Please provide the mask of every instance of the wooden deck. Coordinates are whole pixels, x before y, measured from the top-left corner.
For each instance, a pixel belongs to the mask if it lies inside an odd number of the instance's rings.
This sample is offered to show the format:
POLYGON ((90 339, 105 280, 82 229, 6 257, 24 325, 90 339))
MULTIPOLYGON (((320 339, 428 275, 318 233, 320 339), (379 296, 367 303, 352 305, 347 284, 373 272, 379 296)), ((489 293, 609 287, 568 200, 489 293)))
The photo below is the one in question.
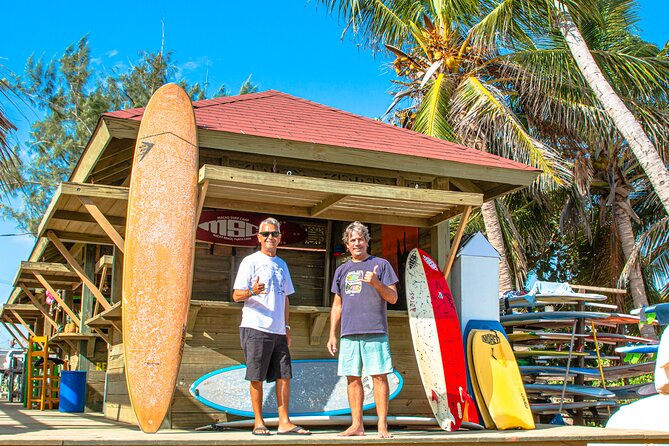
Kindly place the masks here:
POLYGON ((370 445, 374 444, 397 445, 471 445, 513 443, 518 446, 531 445, 544 446, 563 445, 584 445, 590 443, 603 443, 669 444, 669 432, 629 431, 582 427, 541 425, 535 431, 463 431, 448 433, 438 430, 394 430, 394 439, 386 440, 376 438, 375 431, 369 431, 366 437, 346 438, 336 436, 339 430, 316 430, 312 436, 281 436, 257 437, 246 431, 198 432, 190 430, 162 430, 155 434, 144 434, 137 427, 108 420, 98 413, 71 414, 49 411, 25 410, 20 404, 0 402, 0 445, 18 446, 23 445, 187 445, 191 446, 220 445, 340 445, 370 445))

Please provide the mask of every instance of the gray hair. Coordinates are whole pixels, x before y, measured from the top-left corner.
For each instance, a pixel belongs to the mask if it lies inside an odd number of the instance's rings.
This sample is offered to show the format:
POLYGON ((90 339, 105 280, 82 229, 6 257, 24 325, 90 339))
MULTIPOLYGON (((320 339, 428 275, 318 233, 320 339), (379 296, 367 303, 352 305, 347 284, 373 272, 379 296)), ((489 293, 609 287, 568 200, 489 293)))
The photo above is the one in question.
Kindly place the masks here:
POLYGON ((342 239, 345 244, 347 245, 352 232, 358 232, 368 243, 370 240, 370 236, 368 228, 359 221, 354 221, 348 225, 343 234, 342 239))
POLYGON ((263 225, 267 224, 276 226, 277 230, 280 231, 280 222, 274 218, 270 217, 263 220, 258 227, 260 229, 263 225))

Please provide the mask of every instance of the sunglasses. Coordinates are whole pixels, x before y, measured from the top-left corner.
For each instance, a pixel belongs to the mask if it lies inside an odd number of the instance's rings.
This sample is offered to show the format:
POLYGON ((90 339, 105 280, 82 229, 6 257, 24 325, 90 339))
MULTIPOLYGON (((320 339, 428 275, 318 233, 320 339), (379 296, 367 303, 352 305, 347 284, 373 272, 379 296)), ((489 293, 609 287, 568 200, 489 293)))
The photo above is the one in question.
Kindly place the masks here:
POLYGON ((277 238, 281 235, 280 231, 263 231, 258 233, 265 238, 267 238, 271 235, 276 238, 277 238))

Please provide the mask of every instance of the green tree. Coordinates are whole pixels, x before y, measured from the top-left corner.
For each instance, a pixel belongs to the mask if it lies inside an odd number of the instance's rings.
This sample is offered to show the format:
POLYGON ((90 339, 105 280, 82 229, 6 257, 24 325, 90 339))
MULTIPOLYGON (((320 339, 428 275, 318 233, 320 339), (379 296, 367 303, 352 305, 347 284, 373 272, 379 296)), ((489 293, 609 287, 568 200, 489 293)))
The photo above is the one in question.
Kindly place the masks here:
MULTIPOLYGON (((145 106, 152 94, 162 85, 173 80, 176 70, 171 53, 142 52, 139 61, 127 71, 109 74, 92 72, 90 61, 90 50, 86 35, 76 43, 68 47, 60 58, 46 61, 29 57, 24 75, 13 79, 10 87, 42 114, 43 118, 33 123, 28 141, 22 155, 26 161, 18 183, 10 190, 11 195, 21 203, 19 207, 1 206, 2 215, 16 220, 22 229, 34 232, 47 206, 56 186, 67 178, 83 151, 98 121, 100 114, 108 111, 145 106)), ((203 99, 207 97, 206 87, 181 80, 181 84, 193 99, 203 99)), ((249 78, 241 88, 245 91, 255 91, 256 87, 251 82, 249 78)), ((221 86, 214 96, 227 95, 225 87, 221 86)))
MULTIPOLYGON (((18 170, 18 160, 13 149, 8 140, 8 135, 17 128, 14 125, 7 117, 1 104, 0 105, 0 198, 8 193, 12 188, 12 184, 19 180, 17 176, 18 170)), ((12 91, 6 79, 0 77, 0 96, 4 96, 7 101, 11 101, 12 91)), ((0 65, 0 74, 5 70, 0 65)))

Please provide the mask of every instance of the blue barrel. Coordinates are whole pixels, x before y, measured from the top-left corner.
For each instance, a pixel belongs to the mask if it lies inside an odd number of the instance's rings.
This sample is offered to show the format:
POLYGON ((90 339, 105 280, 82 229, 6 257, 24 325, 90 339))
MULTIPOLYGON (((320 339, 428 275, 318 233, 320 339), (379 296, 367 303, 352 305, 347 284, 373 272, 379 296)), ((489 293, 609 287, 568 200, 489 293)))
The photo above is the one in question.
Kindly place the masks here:
POLYGON ((59 398, 59 412, 84 412, 86 394, 86 371, 61 371, 59 398))

